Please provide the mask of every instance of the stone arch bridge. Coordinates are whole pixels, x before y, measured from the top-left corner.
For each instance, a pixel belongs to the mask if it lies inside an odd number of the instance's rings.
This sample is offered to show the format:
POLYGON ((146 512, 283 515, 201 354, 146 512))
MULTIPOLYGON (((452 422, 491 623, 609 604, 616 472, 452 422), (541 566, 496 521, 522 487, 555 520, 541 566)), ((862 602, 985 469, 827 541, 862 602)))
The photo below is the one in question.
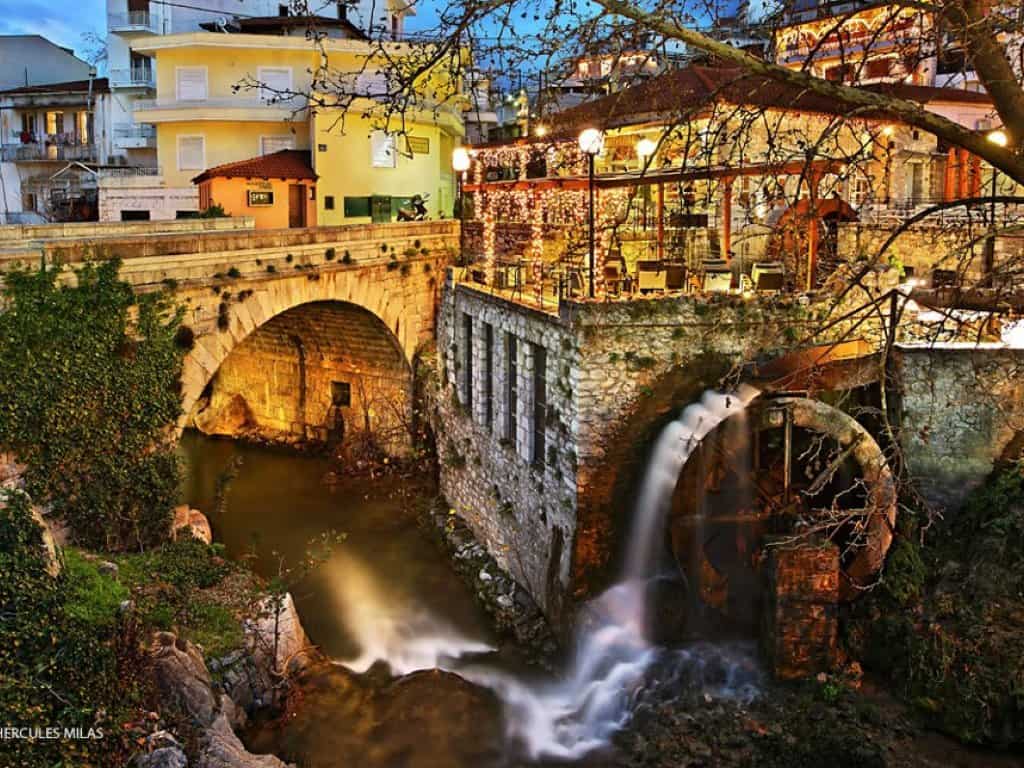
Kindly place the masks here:
POLYGON ((275 440, 324 439, 369 429, 386 431, 393 448, 400 449, 411 416, 412 364, 419 346, 433 338, 440 281, 458 243, 457 223, 441 221, 254 232, 248 219, 114 225, 64 225, 10 236, 0 250, 0 269, 15 264, 75 264, 90 258, 121 258, 121 276, 140 292, 171 288, 187 310, 184 322, 194 341, 184 361, 182 380, 183 417, 179 428, 193 423, 207 431, 225 434, 244 432, 275 440))

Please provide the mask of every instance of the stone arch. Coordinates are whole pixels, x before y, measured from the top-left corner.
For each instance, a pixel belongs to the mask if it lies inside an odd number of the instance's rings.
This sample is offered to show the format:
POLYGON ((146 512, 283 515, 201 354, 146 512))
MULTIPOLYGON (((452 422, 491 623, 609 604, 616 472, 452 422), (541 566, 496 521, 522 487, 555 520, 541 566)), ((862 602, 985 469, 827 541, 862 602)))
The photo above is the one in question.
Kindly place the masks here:
POLYGON ((232 351, 252 333, 276 316, 302 305, 328 301, 344 302, 361 307, 375 316, 394 337, 408 365, 412 364, 418 345, 432 334, 434 291, 393 278, 393 274, 382 265, 360 269, 328 272, 318 275, 302 275, 282 277, 237 285, 238 293, 249 291, 245 299, 228 301, 226 328, 221 329, 212 321, 209 330, 197 336, 195 344, 183 361, 182 384, 182 427, 205 389, 232 351))

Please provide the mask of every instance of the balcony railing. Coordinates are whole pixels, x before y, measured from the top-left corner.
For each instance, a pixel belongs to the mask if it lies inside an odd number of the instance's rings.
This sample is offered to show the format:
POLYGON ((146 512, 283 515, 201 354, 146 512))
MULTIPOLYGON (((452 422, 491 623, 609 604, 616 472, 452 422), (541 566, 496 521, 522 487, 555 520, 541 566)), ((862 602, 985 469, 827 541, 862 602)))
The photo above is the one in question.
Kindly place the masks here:
POLYGON ((7 144, 0 146, 0 159, 9 162, 48 161, 95 161, 97 157, 96 145, 90 143, 80 144, 54 144, 21 143, 17 144, 7 144))
POLYGON ((98 170, 99 178, 125 178, 148 177, 157 177, 162 176, 162 167, 147 167, 125 166, 127 167, 105 168, 98 170))
POLYGON ((112 69, 110 72, 110 82, 115 87, 155 87, 155 75, 152 67, 133 67, 129 69, 112 69))
POLYGON ((108 27, 111 32, 150 32, 158 35, 160 23, 159 19, 148 11, 129 11, 121 13, 108 14, 108 27))
POLYGON ((255 97, 239 96, 241 97, 222 97, 197 100, 157 99, 145 99, 135 100, 131 106, 134 111, 168 110, 175 109, 202 108, 266 108, 300 110, 306 108, 306 99, 298 96, 288 99, 280 99, 268 100, 255 97))
POLYGON ((155 126, 149 125, 132 125, 115 125, 113 131, 115 138, 151 139, 156 137, 156 130, 155 126))

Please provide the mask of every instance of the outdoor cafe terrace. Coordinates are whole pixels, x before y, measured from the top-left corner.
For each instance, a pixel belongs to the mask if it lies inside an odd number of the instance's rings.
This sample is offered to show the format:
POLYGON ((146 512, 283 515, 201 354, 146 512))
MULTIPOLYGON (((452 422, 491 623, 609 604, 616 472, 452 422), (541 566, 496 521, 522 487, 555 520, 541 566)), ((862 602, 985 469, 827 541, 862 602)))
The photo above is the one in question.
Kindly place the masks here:
MULTIPOLYGON (((579 142, 528 142, 476 148, 455 159, 462 180, 463 250, 467 266, 456 273, 460 281, 544 311, 557 312, 561 299, 619 301, 688 293, 806 290, 816 287, 829 270, 819 268, 820 218, 831 213, 849 220, 856 215, 843 201, 830 197, 818 199, 818 185, 823 175, 839 170, 836 163, 825 160, 737 167, 684 165, 619 172, 594 172, 593 153, 584 152, 586 131, 579 142), (805 194, 794 206, 777 200, 773 226, 760 228, 758 256, 734 255, 734 187, 753 177, 803 179, 805 194)), ((648 148, 641 142, 636 151, 642 155, 648 148)), ((603 135, 588 138, 603 145, 603 135)))

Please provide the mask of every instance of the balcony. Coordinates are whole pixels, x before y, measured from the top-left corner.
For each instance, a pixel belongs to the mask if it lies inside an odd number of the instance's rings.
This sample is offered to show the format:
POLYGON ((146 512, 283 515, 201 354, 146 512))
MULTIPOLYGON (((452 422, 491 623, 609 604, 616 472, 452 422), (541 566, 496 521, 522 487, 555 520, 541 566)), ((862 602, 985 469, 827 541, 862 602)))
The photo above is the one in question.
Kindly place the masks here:
POLYGON ((129 150, 134 149, 154 149, 156 145, 156 130, 154 126, 148 125, 141 125, 124 124, 113 126, 113 145, 115 149, 129 150))
POLYGON ((127 11, 120 13, 113 13, 108 15, 108 31, 127 37, 155 34, 161 34, 161 23, 160 18, 149 11, 127 11))
POLYGON ((217 97, 201 100, 180 100, 172 98, 136 100, 132 106, 134 120, 138 123, 156 123, 199 119, 208 120, 273 122, 287 120, 306 120, 307 101, 303 97, 275 100, 267 100, 252 96, 240 95, 229 97, 217 97))
POLYGON ((112 69, 109 76, 111 86, 117 88, 140 88, 151 89, 155 88, 155 74, 152 68, 148 67, 133 67, 129 69, 112 69))
POLYGON ((91 143, 76 144, 38 143, 18 143, 0 145, 0 160, 7 162, 69 162, 73 161, 88 162, 95 162, 97 158, 96 146, 91 143))

